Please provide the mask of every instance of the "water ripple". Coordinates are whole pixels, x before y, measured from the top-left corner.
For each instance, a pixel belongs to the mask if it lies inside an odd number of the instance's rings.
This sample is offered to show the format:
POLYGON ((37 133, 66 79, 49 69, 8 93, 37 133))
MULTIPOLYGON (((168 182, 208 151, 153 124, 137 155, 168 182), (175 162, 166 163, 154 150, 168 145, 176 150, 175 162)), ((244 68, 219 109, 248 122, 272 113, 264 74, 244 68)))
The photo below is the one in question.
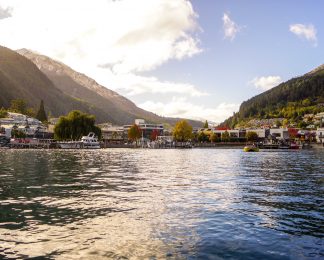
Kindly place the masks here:
POLYGON ((174 150, 109 149, 93 151, 17 150, 0 151, 0 258, 20 258, 39 257, 51 259, 195 259, 319 259, 324 257, 324 184, 324 155, 323 150, 247 153, 237 150, 198 149, 188 150, 174 150))

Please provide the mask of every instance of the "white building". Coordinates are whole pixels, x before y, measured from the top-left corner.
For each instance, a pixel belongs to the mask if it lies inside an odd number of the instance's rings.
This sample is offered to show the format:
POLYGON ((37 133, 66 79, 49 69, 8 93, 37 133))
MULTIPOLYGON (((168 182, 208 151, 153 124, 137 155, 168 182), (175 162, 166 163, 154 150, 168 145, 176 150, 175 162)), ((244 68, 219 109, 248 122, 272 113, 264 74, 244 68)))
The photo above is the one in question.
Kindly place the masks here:
POLYGON ((274 136, 278 139, 283 140, 289 139, 289 134, 288 129, 284 128, 271 128, 270 131, 270 135, 274 136))
MULTIPOLYGON (((144 138, 150 139, 153 132, 158 136, 160 136, 164 135, 164 128, 163 124, 156 124, 146 123, 144 119, 135 119, 135 124, 138 125, 142 132, 144 138)), ((123 127, 125 135, 126 134, 128 134, 128 130, 133 126, 131 125, 124 125, 123 127)))
POLYGON ((216 130, 218 129, 211 131, 218 136, 220 138, 223 133, 228 132, 231 139, 232 138, 244 138, 246 133, 246 131, 244 130, 235 129, 223 130, 216 130))
POLYGON ((247 129, 246 132, 256 132, 258 136, 259 139, 263 139, 266 138, 269 134, 269 129, 263 128, 256 128, 254 129, 247 129))
POLYGON ((35 118, 29 117, 25 115, 18 113, 8 112, 8 117, 6 118, 1 118, 0 121, 0 127, 4 129, 5 135, 9 138, 11 137, 11 133, 13 129, 19 130, 23 132, 27 135, 34 135, 37 131, 39 134, 39 132, 43 133, 47 132, 47 127, 43 126, 42 122, 35 118))
POLYGON ((318 128, 316 132, 316 141, 319 143, 324 143, 324 128, 318 128))
POLYGON ((3 136, 7 138, 11 138, 11 133, 12 129, 10 128, 0 127, 0 137, 4 137, 3 136))
POLYGON ((124 128, 121 126, 105 125, 105 126, 101 128, 102 132, 102 139, 105 140, 120 140, 124 139, 124 128))
POLYGON ((8 112, 8 117, 6 118, 1 118, 0 121, 0 125, 11 125, 24 126, 28 125, 31 126, 41 126, 42 124, 42 122, 35 118, 29 117, 25 115, 18 113, 8 112))

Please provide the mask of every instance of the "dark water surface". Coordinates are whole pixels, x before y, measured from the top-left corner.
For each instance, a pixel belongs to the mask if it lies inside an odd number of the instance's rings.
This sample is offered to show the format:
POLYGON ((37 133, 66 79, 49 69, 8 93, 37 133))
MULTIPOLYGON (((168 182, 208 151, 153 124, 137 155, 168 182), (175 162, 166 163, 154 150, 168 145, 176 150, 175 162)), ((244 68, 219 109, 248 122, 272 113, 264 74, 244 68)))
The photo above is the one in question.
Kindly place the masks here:
POLYGON ((58 259, 324 259, 324 150, 247 153, 237 150, 210 149, 174 150, 109 149, 93 151, 0 150, 0 258, 19 258, 38 257, 58 259))

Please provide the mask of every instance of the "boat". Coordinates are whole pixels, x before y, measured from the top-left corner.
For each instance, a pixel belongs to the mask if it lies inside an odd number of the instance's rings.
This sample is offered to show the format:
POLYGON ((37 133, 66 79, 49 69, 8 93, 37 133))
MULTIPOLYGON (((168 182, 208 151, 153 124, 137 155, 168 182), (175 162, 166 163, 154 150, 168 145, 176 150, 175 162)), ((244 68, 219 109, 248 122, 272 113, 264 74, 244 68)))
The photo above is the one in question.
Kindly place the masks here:
POLYGON ((253 145, 248 145, 244 147, 243 150, 245 152, 259 152, 259 148, 253 145))
POLYGON ((97 138, 93 132, 91 132, 86 136, 84 136, 81 138, 82 148, 89 149, 100 149, 100 144, 97 138))
POLYGON ((80 141, 63 141, 57 142, 58 147, 62 149, 100 149, 100 144, 97 138, 93 132, 90 132, 87 136, 83 136, 80 141))

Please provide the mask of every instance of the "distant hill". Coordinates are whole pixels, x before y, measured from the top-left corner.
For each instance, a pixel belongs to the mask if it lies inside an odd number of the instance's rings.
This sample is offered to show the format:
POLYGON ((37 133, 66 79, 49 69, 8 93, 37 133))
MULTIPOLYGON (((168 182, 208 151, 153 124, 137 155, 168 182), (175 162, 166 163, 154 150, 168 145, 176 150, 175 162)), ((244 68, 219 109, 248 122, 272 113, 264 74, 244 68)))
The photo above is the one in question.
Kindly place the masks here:
POLYGON ((79 109, 88 113, 96 114, 98 118, 102 119, 106 118, 104 112, 88 103, 73 98, 63 93, 60 89, 56 88, 46 75, 39 70, 36 65, 24 57, 9 49, 1 46, 0 47, 0 107, 10 107, 10 101, 18 98, 26 100, 29 106, 35 108, 39 107, 40 101, 42 98, 44 101, 46 110, 51 112, 55 116, 65 114, 69 111, 75 109, 79 109))
MULTIPOLYGON (((73 70, 67 66, 42 55, 36 54, 25 49, 20 50, 16 52, 4 47, 0 47, 0 107, 9 108, 11 100, 20 98, 26 100, 29 107, 39 108, 40 99, 44 100, 45 110, 55 117, 66 114, 70 111, 76 109, 95 115, 98 123, 109 122, 116 124, 125 124, 132 123, 137 118, 142 118, 149 122, 174 124, 180 119, 174 118, 165 118, 139 108, 132 102, 119 94, 100 85, 92 79, 84 75, 73 70)), ((201 125, 202 123, 198 121, 189 120, 192 125, 201 125)))
POLYGON ((321 112, 324 111, 324 65, 321 65, 305 75, 291 79, 281 84, 242 103, 238 112, 224 122, 220 125, 233 127, 239 123, 254 118, 262 119, 263 118, 286 118, 293 122, 299 122, 304 114, 321 112))
MULTIPOLYGON (((134 119, 138 118, 142 118, 149 122, 160 123, 167 123, 173 125, 180 119, 174 118, 161 117, 155 114, 142 109, 136 106, 133 102, 113 91, 102 86, 92 79, 81 73, 74 71, 73 69, 62 63, 43 55, 41 55, 26 49, 17 50, 17 52, 30 60, 53 82, 54 86, 67 95, 73 98, 93 105, 104 113, 105 117, 98 120, 101 122, 106 122, 108 121, 117 124, 126 124, 134 122, 134 119)), ((201 126, 202 122, 191 120, 189 120, 192 125, 201 126)))

